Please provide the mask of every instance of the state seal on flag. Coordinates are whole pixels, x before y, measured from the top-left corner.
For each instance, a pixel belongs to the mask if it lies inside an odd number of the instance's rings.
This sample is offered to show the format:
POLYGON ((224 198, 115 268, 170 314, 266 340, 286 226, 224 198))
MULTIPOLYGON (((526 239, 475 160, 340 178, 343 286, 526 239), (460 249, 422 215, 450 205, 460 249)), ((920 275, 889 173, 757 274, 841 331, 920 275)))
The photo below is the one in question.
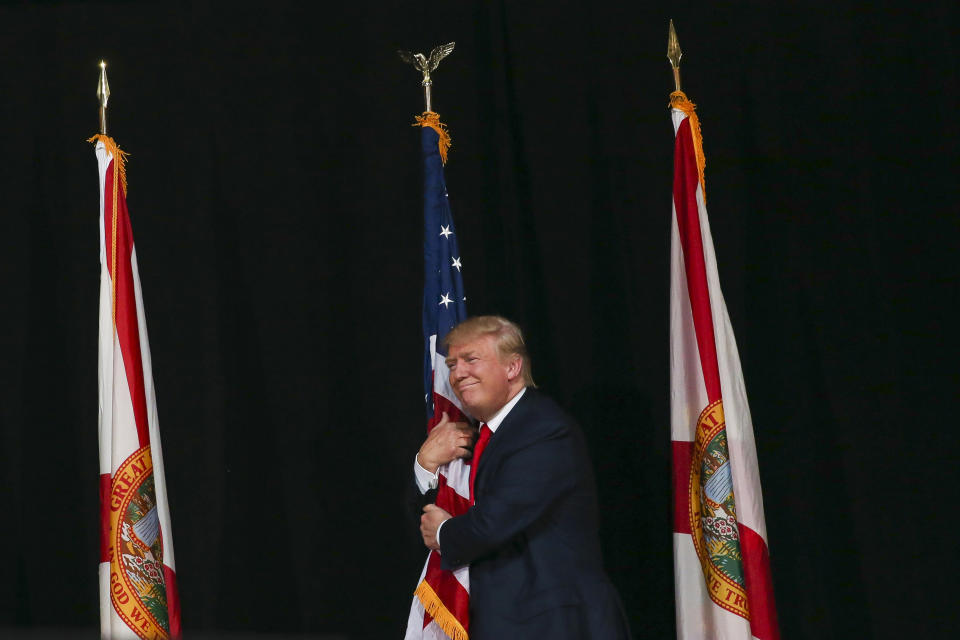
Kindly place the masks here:
POLYGON ((110 584, 111 599, 116 612, 130 628, 145 640, 168 640, 169 628, 166 589, 163 568, 163 552, 150 446, 146 445, 124 461, 113 475, 110 500, 111 516, 110 584))
POLYGON ((692 536, 703 572, 708 594, 717 605, 744 618, 749 619, 742 558, 722 400, 717 400, 704 409, 698 420, 689 483, 689 513, 692 536))

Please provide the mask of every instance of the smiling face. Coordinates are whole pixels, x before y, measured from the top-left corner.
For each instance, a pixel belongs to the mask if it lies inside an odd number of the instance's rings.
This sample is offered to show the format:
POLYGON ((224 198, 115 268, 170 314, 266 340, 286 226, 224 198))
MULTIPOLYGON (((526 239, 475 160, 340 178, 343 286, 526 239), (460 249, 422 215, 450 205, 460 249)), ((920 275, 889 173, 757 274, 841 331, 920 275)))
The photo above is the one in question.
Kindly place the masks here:
POLYGON ((466 410, 474 417, 485 422, 495 415, 524 385, 521 376, 522 360, 519 355, 513 354, 501 359, 497 346, 497 338, 489 333, 467 338, 462 342, 450 345, 446 363, 450 371, 449 378, 450 384, 466 410))

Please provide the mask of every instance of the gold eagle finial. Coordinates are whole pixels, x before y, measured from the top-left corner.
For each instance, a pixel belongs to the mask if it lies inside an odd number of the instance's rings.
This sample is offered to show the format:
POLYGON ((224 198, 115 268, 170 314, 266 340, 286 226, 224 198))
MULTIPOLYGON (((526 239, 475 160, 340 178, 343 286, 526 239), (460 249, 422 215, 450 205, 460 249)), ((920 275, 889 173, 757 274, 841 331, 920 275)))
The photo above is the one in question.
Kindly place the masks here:
POLYGON ((435 70, 439 64, 441 60, 447 56, 454 50, 455 41, 433 48, 428 57, 421 53, 414 54, 409 51, 403 50, 398 50, 397 53, 403 61, 412 65, 423 74, 422 85, 424 89, 426 111, 432 111, 431 98, 431 89, 432 83, 431 72, 435 70))

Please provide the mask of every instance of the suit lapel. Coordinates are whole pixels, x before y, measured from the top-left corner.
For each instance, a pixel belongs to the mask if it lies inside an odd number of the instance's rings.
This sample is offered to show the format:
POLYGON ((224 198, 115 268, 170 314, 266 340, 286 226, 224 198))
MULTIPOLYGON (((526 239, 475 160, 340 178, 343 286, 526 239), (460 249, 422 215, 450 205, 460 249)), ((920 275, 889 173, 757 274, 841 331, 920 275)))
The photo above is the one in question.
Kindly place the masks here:
POLYGON ((528 387, 524 394, 504 419, 490 439, 481 457, 477 471, 475 483, 478 492, 484 486, 485 470, 495 468, 498 457, 510 450, 510 444, 515 438, 515 433, 519 423, 523 421, 523 416, 529 411, 529 405, 533 402, 534 390, 528 387))

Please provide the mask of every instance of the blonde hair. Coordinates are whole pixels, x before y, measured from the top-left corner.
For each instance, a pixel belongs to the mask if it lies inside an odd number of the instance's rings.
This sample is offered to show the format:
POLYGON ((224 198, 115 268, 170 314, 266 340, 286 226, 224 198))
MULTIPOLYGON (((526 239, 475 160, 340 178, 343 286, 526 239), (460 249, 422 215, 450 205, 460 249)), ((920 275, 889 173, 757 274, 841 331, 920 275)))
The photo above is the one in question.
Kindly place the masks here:
POLYGON ((521 375, 526 386, 536 387, 532 374, 531 360, 525 344, 522 332, 518 325, 501 316, 486 315, 469 318, 455 326, 444 338, 443 343, 446 348, 483 336, 491 335, 495 337, 498 354, 501 360, 513 355, 519 356, 522 362, 521 375))

